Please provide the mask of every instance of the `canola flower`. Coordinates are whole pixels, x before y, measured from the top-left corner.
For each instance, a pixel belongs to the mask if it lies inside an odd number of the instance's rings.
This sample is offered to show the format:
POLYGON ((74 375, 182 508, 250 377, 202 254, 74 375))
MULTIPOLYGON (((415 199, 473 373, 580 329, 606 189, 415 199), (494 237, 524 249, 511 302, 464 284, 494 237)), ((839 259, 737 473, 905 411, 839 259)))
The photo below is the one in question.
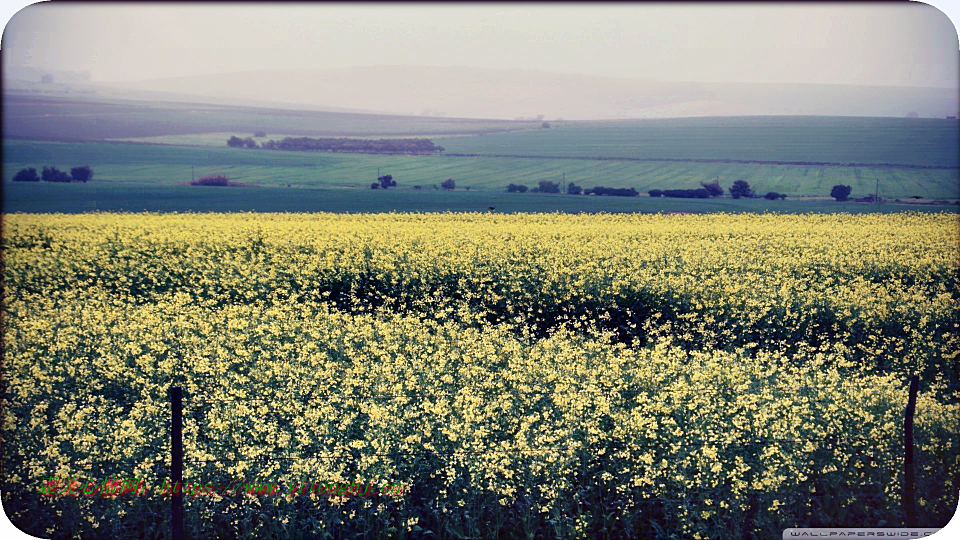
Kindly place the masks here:
MULTIPOLYGON (((316 476, 340 482, 363 476, 415 486, 408 497, 379 508, 369 501, 331 501, 316 494, 279 503, 250 495, 242 501, 206 497, 189 501, 196 534, 221 527, 254 537, 284 536, 284 531, 354 526, 376 536, 377 527, 467 527, 484 536, 476 505, 496 508, 508 527, 526 524, 523 508, 533 508, 539 536, 591 536, 613 515, 626 536, 671 534, 712 538, 774 532, 819 520, 898 519, 905 376, 920 373, 925 384, 917 410, 918 476, 924 511, 931 521, 953 515, 959 468, 957 218, 948 214, 623 216, 433 214, 345 215, 321 214, 5 215, 4 232, 4 431, 10 465, 3 496, 53 477, 106 476, 120 469, 138 478, 163 479, 168 386, 184 387, 186 477, 272 477, 285 484, 316 476), (273 513, 279 525, 252 524, 253 512, 273 513)), ((21 519, 61 513, 54 528, 65 534, 128 524, 134 509, 98 500, 32 500, 23 495, 12 504, 21 519)))

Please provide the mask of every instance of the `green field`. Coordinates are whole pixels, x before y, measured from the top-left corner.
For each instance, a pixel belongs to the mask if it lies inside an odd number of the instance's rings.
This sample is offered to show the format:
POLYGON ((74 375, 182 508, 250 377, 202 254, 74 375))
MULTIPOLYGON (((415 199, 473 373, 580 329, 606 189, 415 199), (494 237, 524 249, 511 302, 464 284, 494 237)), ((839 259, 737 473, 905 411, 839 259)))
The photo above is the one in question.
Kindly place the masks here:
MULTIPOLYGON (((8 182, 20 168, 92 166, 95 185, 118 190, 112 195, 92 186, 97 198, 83 202, 112 200, 125 209, 142 202, 125 194, 149 188, 177 209, 195 209, 200 199, 225 210, 243 210, 250 206, 238 195, 201 196, 179 187, 200 176, 223 173, 238 183, 284 189, 368 188, 378 174, 392 174, 400 191, 415 191, 410 195, 383 196, 385 201, 406 200, 410 210, 444 209, 447 199, 431 199, 422 192, 453 178, 459 191, 470 188, 467 207, 505 205, 519 210, 614 211, 642 208, 701 211, 712 207, 740 209, 733 201, 617 201, 576 198, 571 203, 541 202, 535 197, 513 198, 494 204, 500 198, 476 197, 475 191, 502 192, 511 183, 535 187, 541 180, 574 183, 582 187, 632 187, 643 193, 652 189, 695 188, 703 181, 719 180, 726 189, 737 179, 747 180, 759 196, 773 190, 791 197, 827 197, 835 184, 851 185, 853 199, 872 194, 878 186, 885 199, 960 199, 960 124, 951 120, 835 117, 738 117, 553 123, 549 130, 530 122, 387 116, 174 103, 53 99, 24 96, 4 97, 3 179, 8 182), (229 135, 245 137, 262 128, 269 139, 305 135, 386 137, 422 135, 447 148, 443 155, 417 156, 292 152, 226 148, 229 135)), ((75 211, 73 189, 8 186, 4 201, 8 211, 38 208, 40 193, 49 205, 75 211)), ((364 211, 391 205, 355 189, 333 199, 358 198, 345 206, 364 211)), ((265 199, 288 202, 288 191, 260 191, 249 200, 262 207, 265 199)), ((293 199, 291 208, 304 208, 308 203, 293 199)), ((749 203, 750 207, 767 208, 766 203, 749 203)))
POLYGON ((792 117, 749 117, 664 119, 575 124, 554 128, 468 137, 440 138, 435 141, 452 153, 570 157, 592 157, 749 160, 923 165, 957 167, 960 163, 960 125, 957 120, 796 116, 792 117))
MULTIPOLYGON (((878 178, 883 196, 890 199, 918 196, 929 198, 957 198, 960 194, 955 170, 735 164, 725 163, 606 161, 578 159, 371 155, 244 150, 221 147, 148 145, 127 143, 62 143, 11 139, 4 142, 3 178, 8 181, 20 168, 53 165, 62 169, 89 164, 96 172, 91 186, 166 186, 169 190, 205 174, 221 173, 240 183, 288 188, 367 187, 380 174, 393 174, 402 192, 418 185, 430 190, 448 178, 454 178, 459 189, 500 192, 511 182, 534 186, 541 180, 572 182, 582 186, 634 187, 641 191, 678 187, 697 187, 701 181, 717 178, 727 187, 736 179, 746 179, 759 194, 775 191, 794 196, 828 196, 833 184, 852 185, 854 197, 872 193, 878 178)), ((639 202, 602 201, 583 205, 585 211, 636 206, 639 202)), ((18 211, 15 193, 31 187, 7 185, 7 211, 18 211)), ((684 208, 690 201, 659 202, 659 206, 684 208)), ((43 192, 54 199, 63 190, 43 192)), ((530 206, 530 210, 550 209, 539 204, 530 206)), ((415 208, 433 208, 433 204, 416 204, 415 208)), ((728 199, 707 204, 730 204, 728 199)), ((413 191, 412 201, 424 191, 413 191)), ((590 197, 574 199, 583 202, 590 197)))
POLYGON ((879 205, 808 198, 778 201, 759 199, 682 199, 635 197, 606 197, 477 191, 452 191, 376 190, 351 188, 215 187, 171 186, 133 183, 119 184, 92 183, 88 184, 16 183, 6 182, 3 191, 3 212, 58 213, 74 213, 98 211, 203 212, 411 212, 487 212, 491 206, 498 213, 532 212, 607 213, 637 212, 644 213, 673 212, 708 213, 718 212, 853 213, 920 211, 927 212, 958 211, 958 205, 885 203, 879 205))

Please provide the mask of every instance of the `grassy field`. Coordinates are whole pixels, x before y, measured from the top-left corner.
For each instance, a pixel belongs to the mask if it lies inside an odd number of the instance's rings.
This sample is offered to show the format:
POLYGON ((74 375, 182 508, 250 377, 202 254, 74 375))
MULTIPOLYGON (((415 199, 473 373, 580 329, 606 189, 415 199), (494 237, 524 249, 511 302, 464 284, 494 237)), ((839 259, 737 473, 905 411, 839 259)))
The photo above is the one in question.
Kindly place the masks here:
POLYGON ((762 199, 682 199, 635 197, 606 197, 475 191, 452 191, 376 190, 357 188, 214 187, 174 186, 132 183, 110 184, 92 182, 88 184, 15 183, 5 182, 3 188, 3 212, 8 213, 20 212, 39 213, 74 213, 98 211, 165 212, 374 212, 488 212, 491 206, 498 213, 532 212, 607 213, 636 212, 647 213, 670 212, 708 213, 712 212, 753 213, 771 212, 790 213, 884 213, 909 211, 932 212, 958 212, 958 205, 927 205, 886 203, 878 205, 808 198, 795 200, 769 201, 762 199))
POLYGON ((918 523, 941 528, 955 515, 960 477, 960 306, 956 215, 725 215, 243 214, 177 214, 6 215, 2 248, 4 278, 2 391, 4 435, 3 507, 10 520, 34 536, 58 538, 169 538, 170 497, 159 492, 169 477, 169 388, 178 385, 184 392, 184 481, 236 487, 184 497, 186 538, 442 538, 769 539, 790 527, 904 526, 902 429, 908 376, 921 380, 914 427, 918 523), (76 478, 86 491, 113 476, 143 481, 142 495, 44 496, 44 483, 76 478), (406 486, 402 496, 344 497, 303 492, 314 481, 406 486), (248 482, 276 482, 279 492, 243 493, 248 482))
MULTIPOLYGON (((498 157, 400 156, 291 152, 232 149, 222 146, 167 146, 119 143, 65 143, 7 139, 4 143, 3 177, 8 181, 20 168, 53 165, 63 168, 89 164, 95 172, 93 184, 105 186, 148 185, 173 187, 205 174, 225 174, 237 182, 267 186, 302 188, 344 187, 367 187, 380 174, 392 174, 402 190, 418 185, 429 189, 450 177, 456 181, 458 188, 496 192, 504 190, 509 183, 520 183, 533 187, 541 180, 560 181, 565 175, 566 181, 583 186, 634 187, 641 191, 678 187, 698 187, 700 182, 717 178, 727 187, 736 179, 746 179, 759 194, 775 191, 794 196, 827 196, 834 184, 852 185, 854 198, 872 193, 879 178, 882 196, 889 199, 917 196, 928 198, 960 198, 960 184, 955 170, 941 170, 678 162, 644 162, 607 160, 498 157)), ((535 204, 530 210, 546 210, 535 204)), ((625 203, 602 203, 619 206, 625 203)))
POLYGON ((599 157, 745 160, 927 165, 960 167, 960 122, 955 120, 835 117, 731 117, 645 120, 574 124, 555 128, 436 140, 451 153, 569 157, 599 157))

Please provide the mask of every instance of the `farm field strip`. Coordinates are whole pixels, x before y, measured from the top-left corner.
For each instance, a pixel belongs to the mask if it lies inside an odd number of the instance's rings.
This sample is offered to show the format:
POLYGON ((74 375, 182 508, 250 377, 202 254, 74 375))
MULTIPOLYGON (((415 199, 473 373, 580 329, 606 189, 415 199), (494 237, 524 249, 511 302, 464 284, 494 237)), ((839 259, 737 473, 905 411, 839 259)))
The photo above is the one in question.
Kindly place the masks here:
POLYGON ((882 195, 889 198, 904 198, 916 195, 931 198, 960 198, 959 171, 910 169, 786 166, 680 162, 676 163, 479 157, 457 158, 446 156, 395 156, 244 150, 225 148, 175 147, 113 143, 59 143, 5 139, 3 175, 8 180, 21 168, 57 164, 61 166, 91 165, 95 172, 94 181, 117 183, 134 182, 172 185, 191 181, 191 172, 197 176, 227 172, 237 181, 265 185, 295 185, 301 187, 340 185, 368 186, 376 177, 378 168, 385 174, 392 174, 402 189, 416 185, 429 186, 453 177, 459 187, 491 191, 503 191, 508 183, 524 183, 532 187, 540 180, 559 181, 565 173, 566 181, 584 186, 634 187, 640 191, 680 187, 698 187, 700 182, 717 178, 727 187, 736 179, 745 179, 760 193, 775 191, 794 196, 828 196, 832 185, 840 183, 852 186, 854 197, 874 192, 876 179, 880 179, 882 195))

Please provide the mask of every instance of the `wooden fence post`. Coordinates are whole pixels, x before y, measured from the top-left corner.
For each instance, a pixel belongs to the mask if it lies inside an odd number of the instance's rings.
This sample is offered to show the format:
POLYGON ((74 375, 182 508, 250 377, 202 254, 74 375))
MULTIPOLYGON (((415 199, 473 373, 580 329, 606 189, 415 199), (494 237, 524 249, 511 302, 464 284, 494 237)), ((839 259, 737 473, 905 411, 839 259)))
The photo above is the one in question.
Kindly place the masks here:
POLYGON ((172 501, 171 514, 171 531, 173 540, 183 540, 183 520, 184 516, 182 483, 183 479, 182 416, 182 388, 178 386, 171 386, 170 391, 171 413, 171 497, 172 501))
POLYGON ((917 527, 915 481, 914 448, 913 424, 919 380, 918 376, 914 375, 910 377, 908 404, 905 412, 904 425, 904 484, 903 501, 904 523, 905 527, 917 527))

